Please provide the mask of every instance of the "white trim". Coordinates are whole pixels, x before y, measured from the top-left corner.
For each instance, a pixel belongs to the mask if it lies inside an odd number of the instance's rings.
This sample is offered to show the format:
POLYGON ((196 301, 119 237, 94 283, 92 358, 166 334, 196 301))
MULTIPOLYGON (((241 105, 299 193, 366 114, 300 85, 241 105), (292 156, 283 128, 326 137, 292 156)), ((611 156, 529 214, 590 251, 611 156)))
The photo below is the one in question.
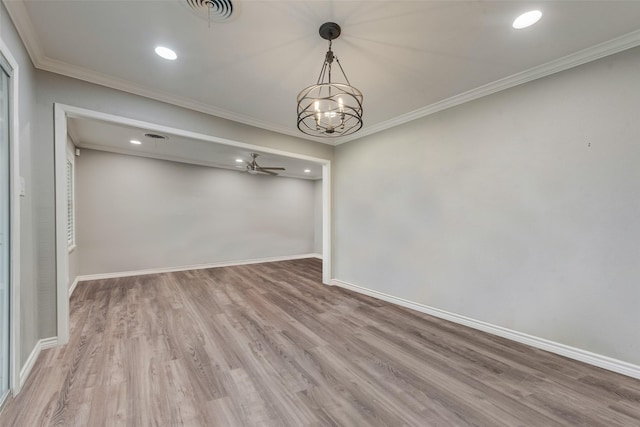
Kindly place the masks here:
POLYGON ((640 45, 640 29, 622 36, 512 75, 478 87, 374 125, 365 127, 359 132, 346 137, 329 139, 310 136, 288 127, 274 124, 185 97, 173 95, 121 79, 115 78, 93 70, 70 64, 44 56, 35 61, 36 67, 44 70, 156 100, 233 121, 275 132, 334 146, 377 133, 458 105, 556 73, 635 47, 640 45))
POLYGON ((54 172, 55 194, 55 211, 56 259, 57 315, 57 338, 60 345, 67 344, 69 337, 69 306, 68 283, 69 257, 67 235, 67 204, 66 187, 67 135, 67 120, 65 110, 55 103, 54 108, 54 172))
POLYGON ((311 257, 322 260, 323 259, 323 255, 319 253, 313 253, 309 254, 310 256, 311 257))
MULTIPOLYGON (((325 164, 330 163, 330 160, 315 157, 291 152, 237 141, 182 129, 125 117, 58 103, 55 103, 56 107, 59 108, 59 114, 63 113, 65 117, 80 118, 87 118, 138 128, 143 128, 147 130, 170 134, 181 137, 222 144, 240 148, 256 150, 265 153, 279 155, 314 162, 320 164, 325 164)), ((65 137, 65 148, 66 146, 66 135, 65 137)))
POLYGON ((38 37, 25 5, 22 1, 7 1, 3 0, 3 2, 25 47, 31 59, 37 67, 37 59, 44 57, 44 55, 38 37))
POLYGON ((77 286, 80 280, 79 281, 79 277, 76 277, 73 282, 69 288, 68 293, 70 299, 77 286))
POLYGON ((332 264, 332 197, 331 164, 327 163, 323 165, 322 175, 323 173, 322 192, 322 217, 323 225, 322 239, 323 243, 322 250, 323 267, 322 272, 322 282, 328 285, 333 277, 332 264))
POLYGON ((20 372, 19 377, 20 389, 24 385, 40 353, 41 349, 40 341, 38 341, 30 354, 20 372))
POLYGON ((23 1, 4 1, 5 5, 14 24, 36 68, 77 79, 104 86, 185 108, 256 127, 275 132, 330 145, 335 145, 331 139, 309 136, 289 127, 274 124, 185 97, 173 95, 162 91, 151 89, 124 79, 116 78, 100 72, 47 57, 42 50, 39 38, 23 1))
POLYGON ((640 379, 640 366, 559 343, 474 319, 390 295, 343 281, 335 279, 330 284, 401 306, 472 328, 557 354, 579 361, 631 377, 640 379))
POLYGON ((75 65, 68 64, 48 57, 42 57, 35 66, 40 69, 95 84, 115 89, 136 95, 211 115, 236 122, 274 132, 329 145, 334 145, 334 140, 310 136, 302 133, 296 129, 271 123, 245 115, 185 97, 173 95, 162 91, 143 87, 144 86, 75 65))
POLYGON ((377 133, 458 105, 544 77, 635 47, 640 45, 640 29, 627 34, 546 63, 464 92, 435 103, 371 126, 364 128, 357 133, 337 140, 335 146, 354 140, 377 133))
POLYGON ((5 1, 5 5, 34 64, 37 68, 160 101, 260 128, 334 146, 377 133, 422 117, 537 79, 587 63, 640 45, 640 29, 624 35, 501 79, 377 124, 365 127, 357 133, 349 136, 331 139, 308 136, 288 127, 274 124, 184 97, 177 96, 144 87, 126 80, 115 78, 93 70, 69 64, 47 57, 43 52, 37 33, 23 1, 5 1))
POLYGON ((68 341, 69 333, 69 314, 68 257, 66 234, 66 203, 64 179, 66 156, 67 132, 67 117, 94 119, 183 137, 223 144, 236 147, 310 161, 323 165, 323 283, 328 284, 331 278, 331 175, 331 161, 329 160, 241 142, 171 127, 67 105, 55 103, 54 108, 54 150, 56 233, 56 268, 57 318, 58 344, 63 345, 68 341))
POLYGON ((42 350, 54 347, 58 345, 57 337, 51 337, 49 338, 41 339, 37 342, 19 373, 19 387, 22 388, 31 372, 42 350))
POLYGON ((10 346, 10 387, 14 396, 20 391, 20 383, 19 379, 20 373, 21 329, 20 302, 20 270, 21 266, 20 257, 20 207, 21 203, 20 195, 19 148, 20 144, 19 99, 19 79, 20 75, 19 66, 8 47, 0 36, 0 53, 7 61, 12 69, 10 80, 10 112, 11 116, 9 149, 10 189, 11 210, 10 215, 10 254, 11 259, 10 274, 10 346))
POLYGON ((46 338, 39 340, 40 344, 41 350, 45 350, 51 348, 57 347, 59 344, 57 338, 58 337, 48 337, 50 338, 46 338))
POLYGON ((85 281, 136 276, 163 273, 164 273, 214 268, 245 265, 284 261, 311 258, 315 258, 317 254, 309 253, 297 255, 272 257, 244 260, 220 262, 201 264, 172 267, 167 267, 139 270, 119 272, 84 275, 78 276, 72 287, 75 290, 76 282, 85 281))

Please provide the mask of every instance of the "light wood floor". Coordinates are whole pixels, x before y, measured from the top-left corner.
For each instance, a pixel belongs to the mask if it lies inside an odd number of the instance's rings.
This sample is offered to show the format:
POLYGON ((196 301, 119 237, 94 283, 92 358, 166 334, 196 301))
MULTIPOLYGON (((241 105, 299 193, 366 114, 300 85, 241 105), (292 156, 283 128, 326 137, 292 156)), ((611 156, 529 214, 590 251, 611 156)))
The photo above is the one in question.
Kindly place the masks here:
POLYGON ((20 395, 8 405, 0 418, 1 426, 217 426, 255 425, 274 426, 338 425, 485 426, 640 426, 640 381, 609 372, 337 288, 320 285, 321 261, 303 260, 133 277, 81 283, 72 297, 71 341, 64 347, 43 351, 20 395))

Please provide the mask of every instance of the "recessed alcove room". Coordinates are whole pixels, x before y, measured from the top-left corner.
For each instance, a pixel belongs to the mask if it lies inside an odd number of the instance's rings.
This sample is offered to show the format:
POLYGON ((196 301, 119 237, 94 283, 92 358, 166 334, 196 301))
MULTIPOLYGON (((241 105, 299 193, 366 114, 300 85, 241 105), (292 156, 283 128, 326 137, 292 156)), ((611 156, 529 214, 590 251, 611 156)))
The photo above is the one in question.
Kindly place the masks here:
POLYGON ((0 425, 272 426, 343 425, 482 426, 640 426, 640 340, 639 199, 640 3, 624 1, 272 1, 252 0, 72 1, 2 0, 0 14, 0 425))
POLYGON ((232 263, 311 257, 322 258, 322 164, 284 156, 254 152, 244 147, 224 144, 88 118, 68 118, 67 165, 72 171, 70 190, 72 194, 69 236, 72 248, 69 252, 69 286, 77 285, 79 280, 102 279, 152 273, 158 270, 209 268, 232 263))

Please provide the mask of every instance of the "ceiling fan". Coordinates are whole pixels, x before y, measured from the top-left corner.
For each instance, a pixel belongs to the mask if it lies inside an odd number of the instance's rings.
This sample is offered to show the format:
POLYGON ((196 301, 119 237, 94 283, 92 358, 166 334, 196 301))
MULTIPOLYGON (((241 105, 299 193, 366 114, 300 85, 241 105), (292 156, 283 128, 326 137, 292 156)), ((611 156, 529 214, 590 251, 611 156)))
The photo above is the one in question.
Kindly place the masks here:
POLYGON ((262 167, 257 164, 256 159, 260 154, 255 153, 251 153, 252 161, 247 163, 245 160, 247 171, 251 174, 255 174, 262 173, 277 176, 278 174, 274 170, 284 171, 286 169, 282 167, 262 167))

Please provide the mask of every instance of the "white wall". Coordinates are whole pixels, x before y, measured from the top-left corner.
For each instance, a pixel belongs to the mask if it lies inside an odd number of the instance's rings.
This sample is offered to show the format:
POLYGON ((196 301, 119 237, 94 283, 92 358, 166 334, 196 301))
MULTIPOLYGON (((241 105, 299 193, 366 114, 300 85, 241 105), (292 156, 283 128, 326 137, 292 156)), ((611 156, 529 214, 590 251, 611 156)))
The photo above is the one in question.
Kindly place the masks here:
POLYGON ((338 147, 334 166, 335 228, 335 275, 338 279, 398 297, 632 363, 640 364, 640 119, 640 49, 637 48, 487 97, 338 147))
POLYGON ((315 180, 314 183, 314 248, 313 252, 316 254, 323 254, 323 213, 322 184, 323 180, 315 180))
POLYGON ((32 172, 36 166, 32 165, 33 160, 32 141, 35 123, 34 116, 35 92, 35 71, 27 53, 3 4, 0 1, 0 38, 8 47, 12 55, 18 63, 19 85, 19 163, 20 175, 25 178, 26 190, 25 196, 20 198, 20 260, 21 264, 20 273, 20 330, 21 366, 25 362, 38 340, 43 337, 38 328, 38 291, 37 287, 38 275, 34 267, 37 263, 36 239, 34 207, 34 190, 32 172))
POLYGON ((314 244, 314 209, 315 183, 309 180, 267 176, 167 161, 82 149, 81 156, 77 158, 76 199, 78 247, 82 249, 79 261, 79 274, 83 275, 245 260, 312 253, 314 244))

